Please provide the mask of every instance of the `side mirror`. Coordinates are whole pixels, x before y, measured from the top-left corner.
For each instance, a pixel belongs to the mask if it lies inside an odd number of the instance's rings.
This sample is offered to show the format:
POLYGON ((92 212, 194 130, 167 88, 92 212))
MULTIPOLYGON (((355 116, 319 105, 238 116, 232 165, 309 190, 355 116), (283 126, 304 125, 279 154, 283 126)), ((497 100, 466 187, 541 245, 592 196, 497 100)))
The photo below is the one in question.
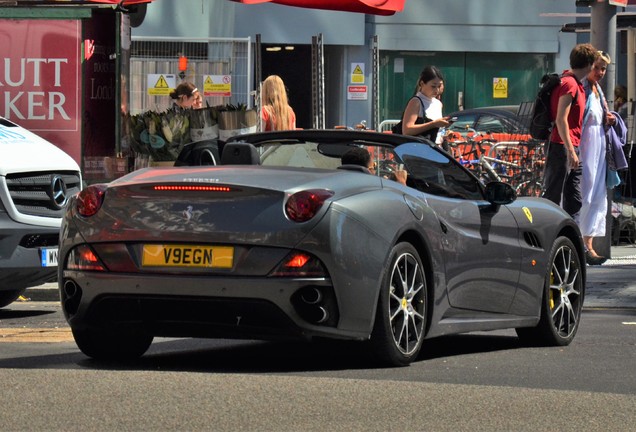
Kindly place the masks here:
POLYGON ((512 203, 517 198, 517 194, 510 184, 502 182, 491 182, 486 185, 485 190, 485 196, 487 201, 494 205, 504 205, 512 203))

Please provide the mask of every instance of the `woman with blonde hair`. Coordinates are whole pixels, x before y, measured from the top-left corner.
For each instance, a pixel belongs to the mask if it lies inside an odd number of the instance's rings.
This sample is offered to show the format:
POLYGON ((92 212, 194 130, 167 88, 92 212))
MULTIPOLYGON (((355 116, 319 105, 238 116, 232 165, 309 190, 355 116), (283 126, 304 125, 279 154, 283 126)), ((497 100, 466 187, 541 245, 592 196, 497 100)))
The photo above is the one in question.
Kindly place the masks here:
POLYGON ((287 93, 283 80, 278 75, 270 75, 262 82, 261 99, 261 131, 268 131, 288 130, 296 128, 296 118, 295 113, 289 104, 287 93))
POLYGON ((599 82, 605 75, 607 68, 611 63, 610 55, 600 50, 599 55, 593 64, 592 69, 583 81, 586 98, 580 143, 579 147, 582 170, 581 183, 581 197, 582 205, 579 215, 576 219, 580 228, 586 251, 586 260, 589 265, 600 265, 607 259, 596 253, 593 246, 593 238, 605 236, 606 226, 607 200, 606 171, 606 150, 605 125, 611 125, 615 123, 616 119, 610 111, 599 82))

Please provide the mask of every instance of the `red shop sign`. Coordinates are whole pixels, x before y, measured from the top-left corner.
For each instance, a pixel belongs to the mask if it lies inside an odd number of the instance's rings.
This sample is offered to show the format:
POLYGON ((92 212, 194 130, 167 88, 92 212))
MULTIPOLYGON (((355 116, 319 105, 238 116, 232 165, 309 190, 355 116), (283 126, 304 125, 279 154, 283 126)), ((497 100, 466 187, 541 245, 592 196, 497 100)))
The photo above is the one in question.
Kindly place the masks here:
POLYGON ((81 151, 80 110, 80 50, 81 25, 80 20, 0 19, 0 56, 3 62, 0 71, 0 115, 39 135, 55 144, 69 154, 79 163, 81 151))

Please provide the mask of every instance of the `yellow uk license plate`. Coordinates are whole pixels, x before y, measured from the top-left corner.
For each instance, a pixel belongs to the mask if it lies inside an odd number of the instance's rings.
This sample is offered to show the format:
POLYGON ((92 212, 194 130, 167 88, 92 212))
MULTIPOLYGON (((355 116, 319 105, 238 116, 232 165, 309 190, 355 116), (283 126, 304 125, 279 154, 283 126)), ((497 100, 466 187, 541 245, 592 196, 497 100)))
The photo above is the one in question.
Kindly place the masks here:
POLYGON ((202 268, 231 268, 233 264, 233 247, 225 246, 181 245, 164 244, 147 244, 143 246, 142 261, 142 266, 147 267, 179 267, 202 268))

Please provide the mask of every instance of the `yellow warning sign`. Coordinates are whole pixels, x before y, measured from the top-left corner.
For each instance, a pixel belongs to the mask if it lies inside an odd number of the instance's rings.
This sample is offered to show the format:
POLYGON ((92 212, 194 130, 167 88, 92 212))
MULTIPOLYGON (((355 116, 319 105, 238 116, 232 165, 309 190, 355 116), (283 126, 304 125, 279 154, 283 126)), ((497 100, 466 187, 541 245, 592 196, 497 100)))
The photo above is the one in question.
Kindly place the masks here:
POLYGON ((147 90, 148 95, 155 96, 168 96, 176 87, 176 75, 172 74, 148 74, 147 79, 147 90))
POLYGON ((155 88, 159 88, 163 89, 165 88, 169 88, 167 82, 163 76, 160 76, 154 87, 155 88))
POLYGON ((501 77, 494 77, 493 80, 493 98, 508 98, 508 79, 501 77))
POLYGON ((203 86, 204 96, 218 96, 227 97, 231 96, 231 88, 232 80, 230 75, 204 75, 204 84, 203 86))
POLYGON ((364 84, 365 80, 364 69, 364 63, 351 63, 351 83, 354 84, 364 84))

